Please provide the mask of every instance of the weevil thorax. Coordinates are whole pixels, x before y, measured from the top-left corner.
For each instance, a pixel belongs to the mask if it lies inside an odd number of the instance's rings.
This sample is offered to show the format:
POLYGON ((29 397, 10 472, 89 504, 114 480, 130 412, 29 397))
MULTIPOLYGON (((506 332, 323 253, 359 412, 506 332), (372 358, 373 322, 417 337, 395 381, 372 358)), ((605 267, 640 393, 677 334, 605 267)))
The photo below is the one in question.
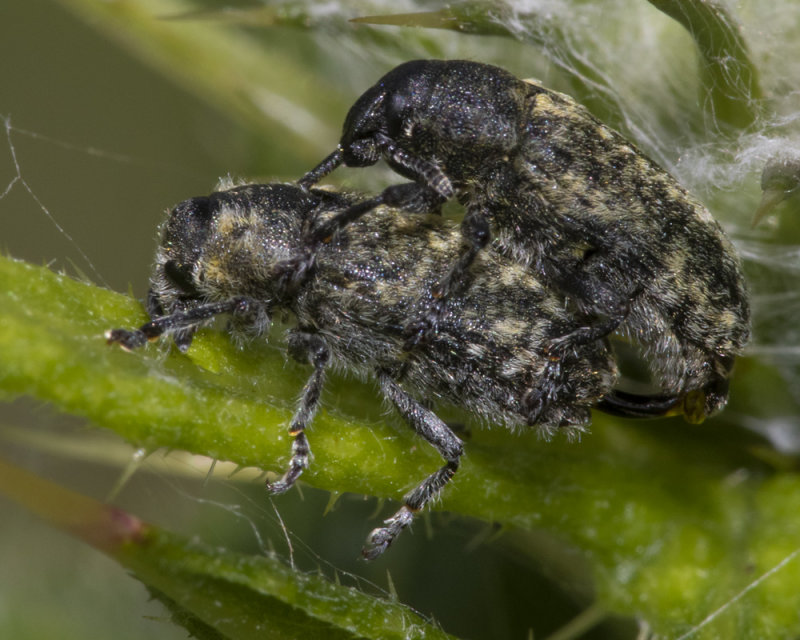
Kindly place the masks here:
MULTIPOLYGON (((475 178, 486 164, 487 158, 503 158, 518 144, 518 126, 522 95, 518 89, 520 81, 505 70, 462 60, 415 60, 400 65, 385 75, 354 104, 345 123, 341 143, 346 165, 363 166, 376 162, 375 134, 383 135, 408 154, 437 164, 453 181, 463 183, 475 178)), ((387 156, 390 165, 400 174, 413 179, 417 177, 387 156)))

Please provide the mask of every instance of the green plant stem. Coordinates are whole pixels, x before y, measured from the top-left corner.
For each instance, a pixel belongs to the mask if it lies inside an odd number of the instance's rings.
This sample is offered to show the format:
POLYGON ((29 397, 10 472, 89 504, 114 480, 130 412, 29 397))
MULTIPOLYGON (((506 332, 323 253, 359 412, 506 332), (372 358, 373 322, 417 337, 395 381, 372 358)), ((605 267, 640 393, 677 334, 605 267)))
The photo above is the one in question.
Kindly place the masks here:
POLYGON ((757 70, 751 59, 739 25, 722 4, 713 0, 648 0, 652 5, 684 26, 692 36, 698 48, 706 109, 712 114, 715 121, 738 130, 749 127, 757 120, 761 107, 762 92, 759 83, 757 70))

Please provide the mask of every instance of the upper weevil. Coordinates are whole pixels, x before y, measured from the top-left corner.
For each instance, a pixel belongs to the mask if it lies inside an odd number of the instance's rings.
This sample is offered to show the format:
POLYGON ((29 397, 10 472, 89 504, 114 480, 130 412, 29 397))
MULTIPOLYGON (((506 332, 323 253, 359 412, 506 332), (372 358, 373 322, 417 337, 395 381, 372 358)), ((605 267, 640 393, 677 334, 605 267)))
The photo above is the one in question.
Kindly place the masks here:
POLYGON ((511 427, 537 427, 546 433, 556 428, 579 429, 590 420, 590 408, 595 406, 610 413, 635 417, 663 414, 676 405, 674 397, 641 397, 613 390, 617 377, 616 365, 605 340, 595 340, 556 357, 549 351, 550 340, 575 330, 580 321, 564 308, 562 298, 543 285, 533 272, 489 249, 475 258, 469 284, 442 301, 439 329, 425 349, 404 352, 402 329, 429 302, 440 273, 457 258, 463 242, 457 225, 433 215, 402 216, 381 206, 336 233, 331 241, 319 247, 310 266, 293 258, 308 251, 306 236, 310 228, 320 228, 359 199, 354 196, 314 189, 307 192, 294 185, 241 185, 183 202, 174 208, 165 225, 153 272, 147 308, 152 320, 136 330, 116 329, 108 332, 107 339, 131 350, 163 334, 171 334, 181 351, 189 348, 196 328, 219 314, 230 314, 234 328, 253 335, 265 333, 275 312, 295 319, 287 337, 289 355, 314 367, 288 429, 294 441, 288 471, 268 488, 275 494, 288 490, 308 465, 310 452, 305 429, 317 409, 327 366, 376 380, 383 396, 421 436, 438 450, 446 462, 407 495, 403 508, 370 535, 364 554, 370 558, 379 555, 427 502, 436 496, 457 470, 463 449, 461 441, 428 406, 441 401, 465 408, 484 421, 511 427))
MULTIPOLYGON (((726 404, 733 360, 749 339, 749 303, 740 265, 734 248, 710 213, 666 172, 621 135, 600 122, 571 98, 489 65, 467 61, 416 60, 396 67, 365 92, 348 112, 339 147, 299 182, 307 188, 338 166, 370 166, 382 158, 398 173, 415 181, 416 189, 390 187, 371 201, 415 211, 434 211, 453 194, 467 208, 461 230, 468 243, 450 268, 444 268, 431 305, 406 327, 407 349, 435 334, 441 314, 440 302, 467 280, 469 264, 494 235, 495 247, 531 269, 592 320, 558 340, 560 350, 605 336, 616 330, 640 344, 662 391, 683 396, 686 419, 700 421, 726 404)), ((341 225, 355 217, 352 211, 340 217, 341 225)))

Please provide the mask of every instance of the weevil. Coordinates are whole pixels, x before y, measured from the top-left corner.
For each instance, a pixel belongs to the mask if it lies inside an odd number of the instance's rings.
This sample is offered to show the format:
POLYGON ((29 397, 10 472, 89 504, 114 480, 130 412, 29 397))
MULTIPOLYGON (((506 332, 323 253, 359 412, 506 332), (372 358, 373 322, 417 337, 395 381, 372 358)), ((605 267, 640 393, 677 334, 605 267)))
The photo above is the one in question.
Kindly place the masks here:
POLYGON ((549 342, 576 329, 583 322, 565 309, 562 298, 540 282, 535 273, 493 250, 483 251, 469 264, 469 283, 443 300, 440 323, 425 349, 404 351, 403 327, 430 302, 441 272, 460 256, 464 242, 458 225, 433 214, 402 215, 382 205, 339 229, 328 243, 310 248, 306 241, 309 229, 320 228, 364 198, 360 196, 282 184, 234 186, 180 203, 171 212, 163 229, 146 305, 152 320, 136 330, 114 329, 106 333, 107 341, 131 350, 163 335, 171 335, 181 352, 190 348, 197 327, 226 313, 237 331, 254 336, 264 335, 276 313, 293 320, 285 335, 289 356, 313 367, 289 426, 293 444, 287 471, 267 488, 276 495, 289 489, 308 466, 310 453, 306 429, 318 408, 328 367, 376 382, 382 396, 418 434, 439 452, 446 463, 406 494, 402 508, 370 534, 363 552, 368 559, 380 555, 428 502, 437 496, 457 471, 463 451, 462 441, 429 407, 444 403, 464 408, 482 421, 515 429, 534 428, 547 435, 560 428, 574 434, 589 424, 591 407, 632 418, 659 415, 677 407, 678 398, 663 396, 637 396, 613 389, 619 372, 606 340, 594 340, 555 357, 549 348, 549 342), (314 249, 312 262, 292 260, 314 249), (302 274, 286 273, 287 265, 302 269, 302 274))
MULTIPOLYGON (((415 189, 395 184, 371 200, 410 211, 434 211, 454 195, 465 208, 462 229, 466 244, 450 266, 443 269, 431 304, 406 326, 407 350, 427 341, 437 332, 443 300, 467 282, 470 264, 488 244, 530 268, 540 280, 560 292, 589 321, 561 337, 556 345, 564 351, 616 332, 638 344, 662 392, 683 396, 685 418, 696 423, 725 406, 733 362, 750 338, 749 298, 736 250, 708 210, 663 169, 619 133, 600 122, 572 98, 494 66, 463 60, 416 60, 396 66, 358 99, 347 115, 338 147, 298 183, 307 188, 339 166, 365 167, 384 159, 397 173, 414 181, 415 189)), ((346 224, 367 208, 362 202, 358 210, 341 214, 338 224, 346 224)))

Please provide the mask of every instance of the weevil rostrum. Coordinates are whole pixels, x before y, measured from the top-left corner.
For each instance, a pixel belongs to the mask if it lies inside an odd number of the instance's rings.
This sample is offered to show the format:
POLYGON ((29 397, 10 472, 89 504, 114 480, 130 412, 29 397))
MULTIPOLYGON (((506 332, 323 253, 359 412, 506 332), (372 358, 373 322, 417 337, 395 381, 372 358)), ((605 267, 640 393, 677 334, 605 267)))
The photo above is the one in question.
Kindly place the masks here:
MULTIPOLYGON (((392 186, 372 200, 412 211, 434 211, 453 195, 466 207, 462 229, 466 244, 451 266, 443 269, 431 305, 406 326, 408 350, 434 336, 441 318, 440 302, 466 282, 470 263, 488 243, 533 271, 541 281, 558 290, 588 321, 558 339, 562 350, 618 332, 640 346, 656 384, 666 394, 683 396, 685 418, 698 422, 725 406, 733 361, 750 339, 749 301, 738 257, 732 244, 704 206, 679 185, 676 180, 621 135, 599 121, 573 99, 494 66, 463 60, 414 60, 392 69, 357 100, 347 115, 338 147, 299 182, 309 188, 338 166, 364 167, 383 159, 398 173, 414 181, 417 190, 392 186)), ((342 225, 353 219, 352 212, 340 216, 342 225)))
POLYGON ((368 559, 380 555, 430 500, 439 494, 458 468, 464 444, 430 407, 443 402, 465 408, 482 421, 514 429, 532 427, 546 435, 559 428, 578 432, 590 421, 590 408, 596 407, 613 414, 637 417, 661 414, 676 405, 675 397, 641 397, 613 390, 619 373, 606 340, 591 341, 554 356, 549 342, 578 329, 586 321, 564 308, 563 299, 541 283, 534 272, 493 250, 481 251, 469 265, 470 281, 443 300, 437 330, 424 349, 404 351, 403 327, 431 301, 438 278, 462 253, 463 239, 458 225, 435 215, 402 214, 380 205, 335 232, 331 241, 309 248, 306 239, 310 228, 321 228, 364 197, 284 184, 234 186, 177 204, 166 221, 151 280, 147 309, 152 320, 136 330, 115 329, 107 332, 107 340, 130 350, 162 335, 171 335, 181 351, 189 349, 196 328, 219 314, 228 314, 236 328, 254 336, 264 334, 276 313, 295 319, 285 336, 290 356, 313 367, 288 430, 293 437, 291 460, 283 477, 267 485, 272 494, 289 490, 309 463, 310 450, 305 431, 318 407, 328 367, 364 378, 375 378, 383 398, 443 457, 446 463, 407 494, 401 509, 370 534, 363 552, 368 559))

